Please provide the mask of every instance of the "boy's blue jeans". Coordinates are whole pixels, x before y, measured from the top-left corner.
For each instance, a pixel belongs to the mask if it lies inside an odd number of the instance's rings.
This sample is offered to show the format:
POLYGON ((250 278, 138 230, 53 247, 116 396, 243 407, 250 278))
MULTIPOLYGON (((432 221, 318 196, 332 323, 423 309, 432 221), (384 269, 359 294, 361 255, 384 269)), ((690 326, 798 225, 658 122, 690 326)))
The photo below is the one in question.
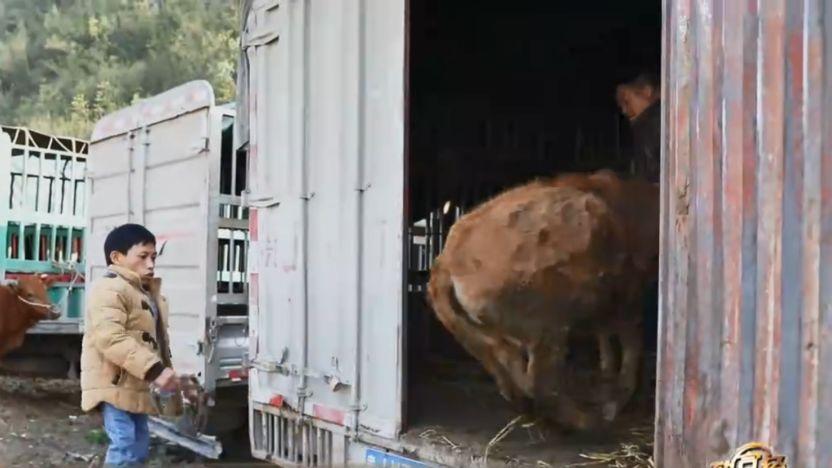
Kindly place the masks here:
POLYGON ((105 466, 139 466, 146 463, 149 453, 150 437, 148 425, 148 416, 143 414, 136 414, 121 410, 107 403, 102 403, 102 411, 105 430, 110 442, 107 452, 105 462, 105 466))

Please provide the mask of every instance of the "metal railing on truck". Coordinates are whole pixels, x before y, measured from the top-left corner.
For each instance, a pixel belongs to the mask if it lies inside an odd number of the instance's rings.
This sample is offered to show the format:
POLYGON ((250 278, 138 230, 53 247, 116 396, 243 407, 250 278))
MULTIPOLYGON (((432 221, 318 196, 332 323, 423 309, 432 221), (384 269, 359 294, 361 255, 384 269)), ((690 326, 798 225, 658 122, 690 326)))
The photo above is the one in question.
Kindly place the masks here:
POLYGON ((29 332, 37 334, 64 333, 79 334, 83 308, 84 235, 86 202, 85 181, 88 147, 88 142, 80 139, 54 136, 19 127, 0 126, 2 133, 0 141, 0 239, 4 243, 0 254, 0 279, 13 280, 24 274, 45 274, 56 277, 57 281, 49 291, 51 300, 62 308, 62 316, 59 320, 42 322, 29 332))

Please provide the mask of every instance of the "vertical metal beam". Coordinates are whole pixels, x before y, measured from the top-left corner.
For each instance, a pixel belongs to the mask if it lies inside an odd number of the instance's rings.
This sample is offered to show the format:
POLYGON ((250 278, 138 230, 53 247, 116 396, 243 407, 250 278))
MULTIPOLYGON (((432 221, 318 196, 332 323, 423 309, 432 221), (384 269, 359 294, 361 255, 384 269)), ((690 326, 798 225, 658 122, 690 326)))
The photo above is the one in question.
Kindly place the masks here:
POLYGON ((148 163, 148 159, 150 152, 150 128, 145 125, 140 131, 140 135, 141 155, 137 169, 137 185, 140 189, 137 195, 138 201, 134 214, 136 222, 143 225, 145 224, 145 218, 146 190, 143 188, 146 187, 146 176, 148 163))
MULTIPOLYGON (((35 192, 35 207, 34 209, 35 213, 39 213, 43 211, 43 207, 40 206, 41 199, 40 195, 43 188, 43 164, 45 155, 44 150, 38 151, 38 167, 37 184, 35 192)), ((35 220, 35 228, 33 244, 33 259, 37 261, 41 261, 40 254, 40 247, 41 241, 40 237, 41 233, 41 223, 38 216, 35 220)))
MULTIPOLYGON (((55 169, 53 177, 51 204, 52 208, 50 215, 56 217, 61 217, 63 213, 62 207, 60 201, 63 194, 62 183, 61 178, 62 174, 61 165, 63 158, 60 154, 55 154, 55 169), (61 195, 58 194, 60 188, 61 195)), ((57 222, 51 222, 51 234, 49 252, 49 260, 58 261, 56 253, 57 222)))
MULTIPOLYGON (((21 193, 18 206, 18 209, 21 214, 25 211, 27 195, 29 147, 27 146, 23 151, 23 177, 21 185, 21 193)), ((22 218, 18 225, 19 238, 18 239, 18 252, 17 259, 25 259, 25 223, 22 218)))
MULTIPOLYGON (((77 202, 77 193, 76 186, 77 178, 76 173, 77 159, 75 155, 72 155, 71 162, 70 175, 71 187, 70 202, 69 206, 73 217, 76 216, 77 202)), ((72 260, 72 247, 73 225, 68 222, 67 227, 66 241, 64 251, 64 258, 61 260, 67 262, 72 260)))
POLYGON ((229 264, 227 269, 229 276, 229 294, 234 294, 235 277, 236 265, 238 256, 236 250, 236 229, 230 228, 228 229, 229 235, 229 264))
POLYGON ((126 221, 131 223, 133 219, 132 188, 133 158, 135 150, 135 132, 129 131, 126 137, 128 140, 127 165, 126 180, 126 221))
MULTIPOLYGON (((230 191, 229 195, 235 198, 238 194, 237 193, 236 179, 237 175, 237 158, 236 145, 232 144, 230 152, 231 164, 231 180, 230 191)), ((223 118, 225 116, 221 116, 221 123, 223 118)))

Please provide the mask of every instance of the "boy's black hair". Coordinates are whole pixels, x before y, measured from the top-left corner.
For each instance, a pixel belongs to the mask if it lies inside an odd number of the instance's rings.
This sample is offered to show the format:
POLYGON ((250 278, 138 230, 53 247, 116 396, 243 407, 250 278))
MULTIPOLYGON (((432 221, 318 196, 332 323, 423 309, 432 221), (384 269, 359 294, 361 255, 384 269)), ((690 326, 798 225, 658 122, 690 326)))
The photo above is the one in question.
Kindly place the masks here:
POLYGON ((125 254, 134 246, 139 245, 156 244, 156 238, 148 229, 141 225, 135 224, 124 224, 114 229, 108 234, 104 244, 104 250, 107 267, 112 264, 110 254, 115 251, 125 254))

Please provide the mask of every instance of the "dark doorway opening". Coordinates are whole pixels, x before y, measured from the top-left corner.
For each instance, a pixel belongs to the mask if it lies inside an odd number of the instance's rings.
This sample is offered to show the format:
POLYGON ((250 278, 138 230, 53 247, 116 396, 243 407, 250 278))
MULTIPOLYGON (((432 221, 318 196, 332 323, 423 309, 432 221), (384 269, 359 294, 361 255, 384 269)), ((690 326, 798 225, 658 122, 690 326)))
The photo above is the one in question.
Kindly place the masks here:
MULTIPOLYGON (((467 211, 503 190, 536 178, 572 171, 585 171, 607 168, 626 174, 631 168, 630 134, 627 122, 616 107, 615 86, 644 71, 658 74, 661 48, 661 3, 656 1, 537 2, 413 0, 408 3, 408 173, 407 366, 406 441, 452 454, 480 454, 500 429, 517 415, 500 397, 493 382, 477 362, 465 352, 435 318, 426 301, 426 285, 433 260, 441 251, 449 228, 467 211)), ((516 432, 500 443, 499 456, 506 460, 557 463, 584 461, 579 453, 618 450, 635 436, 647 441, 652 437, 652 395, 643 395, 607 434, 560 435, 555 439, 535 440, 534 426, 516 432)), ((644 369, 648 376, 655 372, 655 334, 649 334, 644 369)), ((658 308, 654 301, 646 307, 658 308)))

